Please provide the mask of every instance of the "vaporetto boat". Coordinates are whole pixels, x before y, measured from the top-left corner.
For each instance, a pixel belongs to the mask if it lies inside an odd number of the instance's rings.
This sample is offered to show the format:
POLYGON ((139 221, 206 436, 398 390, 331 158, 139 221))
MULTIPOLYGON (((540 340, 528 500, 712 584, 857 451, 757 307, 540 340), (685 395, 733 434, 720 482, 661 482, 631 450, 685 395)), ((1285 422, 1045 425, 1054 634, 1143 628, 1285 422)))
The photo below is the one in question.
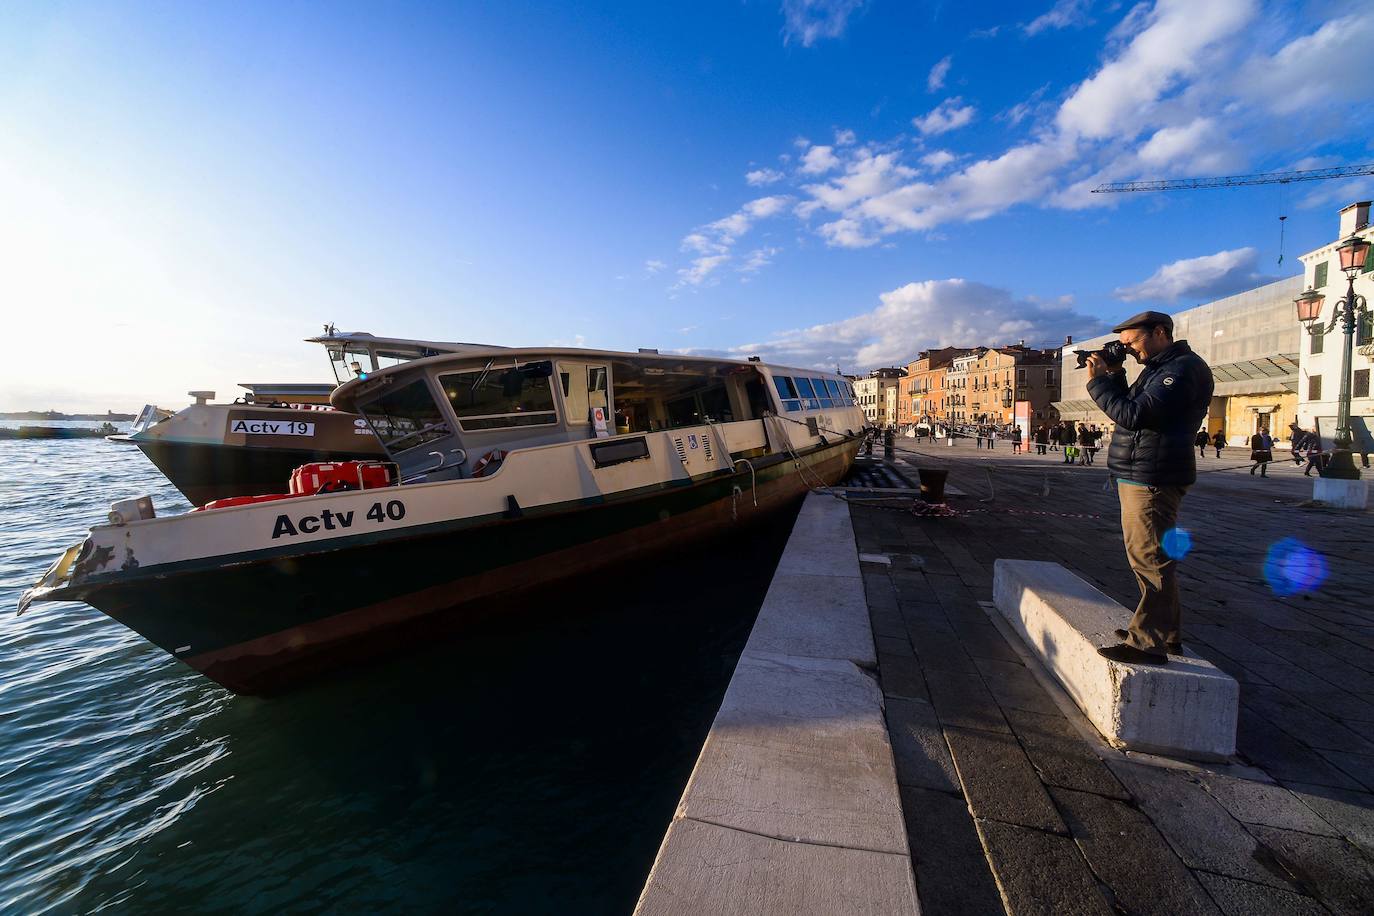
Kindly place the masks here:
POLYGON ((517 605, 505 596, 741 525, 845 476, 856 456, 865 422, 849 382, 839 375, 741 361, 640 352, 476 347, 362 374, 333 391, 332 406, 364 417, 386 453, 387 465, 314 466, 339 490, 232 500, 178 516, 158 517, 148 497, 121 500, 83 542, 67 550, 20 602, 79 600, 90 604, 229 689, 243 693, 272 692, 337 661, 517 605))

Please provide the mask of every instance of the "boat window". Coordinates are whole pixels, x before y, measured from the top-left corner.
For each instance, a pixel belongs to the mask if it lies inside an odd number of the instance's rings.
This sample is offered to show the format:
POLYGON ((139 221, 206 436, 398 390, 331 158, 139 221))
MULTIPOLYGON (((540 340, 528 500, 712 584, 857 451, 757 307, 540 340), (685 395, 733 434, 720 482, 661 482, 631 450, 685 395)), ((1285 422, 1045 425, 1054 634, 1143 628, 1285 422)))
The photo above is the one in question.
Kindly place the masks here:
POLYGON ((377 399, 367 403, 359 403, 358 407, 387 451, 392 454, 410 449, 447 435, 450 431, 424 379, 417 379, 408 384, 387 392, 377 399))
POLYGON ((744 372, 757 379, 757 371, 732 364, 713 364, 695 360, 678 363, 662 358, 650 361, 614 360, 610 366, 616 428, 620 434, 668 429, 711 422, 730 422, 747 406, 743 401, 744 372))
POLYGON ((824 380, 820 379, 810 379, 819 398, 819 406, 822 408, 828 408, 833 406, 833 401, 829 393, 824 380))
POLYGON ((558 372, 569 424, 585 424, 591 422, 591 412, 595 407, 607 408, 607 366, 590 366, 578 363, 560 363, 558 372))
POLYGON ((794 381, 803 400, 803 406, 812 410, 819 409, 819 402, 810 379, 801 377, 797 377, 794 381))
POLYGON ((494 367, 440 375, 439 380, 459 420, 460 427, 466 431, 554 424, 557 420, 550 380, 552 364, 546 361, 520 366, 494 367))
POLYGON ((798 399, 798 393, 792 378, 784 376, 774 376, 774 382, 785 411, 796 411, 801 409, 801 403, 798 399))

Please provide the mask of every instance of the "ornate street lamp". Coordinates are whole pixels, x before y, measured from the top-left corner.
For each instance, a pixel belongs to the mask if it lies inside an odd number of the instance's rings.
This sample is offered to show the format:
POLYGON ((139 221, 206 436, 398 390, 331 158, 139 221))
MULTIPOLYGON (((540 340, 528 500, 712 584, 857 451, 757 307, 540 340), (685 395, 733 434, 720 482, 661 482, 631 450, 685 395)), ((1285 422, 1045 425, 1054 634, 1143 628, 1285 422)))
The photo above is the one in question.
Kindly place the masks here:
POLYGON ((1351 450, 1353 439, 1350 424, 1351 394, 1351 364, 1355 330, 1369 313, 1365 297, 1355 295, 1353 283, 1356 275, 1363 267, 1371 245, 1368 240, 1352 235, 1337 247, 1341 269, 1347 275, 1348 285, 1346 296, 1336 301, 1330 323, 1323 327, 1320 321, 1324 295, 1311 288, 1295 299, 1298 318, 1305 326, 1310 335, 1329 333, 1340 319, 1344 337, 1340 375, 1340 389, 1337 427, 1331 459, 1321 472, 1322 477, 1356 480, 1361 476, 1353 461, 1351 450))

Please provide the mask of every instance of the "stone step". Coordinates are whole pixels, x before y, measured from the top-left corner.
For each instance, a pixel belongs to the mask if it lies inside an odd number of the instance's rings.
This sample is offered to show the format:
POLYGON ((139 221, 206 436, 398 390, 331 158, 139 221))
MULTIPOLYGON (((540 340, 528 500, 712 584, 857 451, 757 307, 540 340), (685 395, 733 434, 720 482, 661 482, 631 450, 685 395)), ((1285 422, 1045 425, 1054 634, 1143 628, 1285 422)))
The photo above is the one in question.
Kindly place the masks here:
POLYGON ((1119 642, 1112 630, 1126 627, 1133 613, 1060 564, 1050 562, 998 559, 994 568, 994 600, 999 611, 1105 738, 1115 747, 1185 758, 1211 760, 1225 759, 1234 754, 1240 688, 1234 679, 1189 650, 1162 666, 1125 664, 1099 656, 1096 648, 1119 642))

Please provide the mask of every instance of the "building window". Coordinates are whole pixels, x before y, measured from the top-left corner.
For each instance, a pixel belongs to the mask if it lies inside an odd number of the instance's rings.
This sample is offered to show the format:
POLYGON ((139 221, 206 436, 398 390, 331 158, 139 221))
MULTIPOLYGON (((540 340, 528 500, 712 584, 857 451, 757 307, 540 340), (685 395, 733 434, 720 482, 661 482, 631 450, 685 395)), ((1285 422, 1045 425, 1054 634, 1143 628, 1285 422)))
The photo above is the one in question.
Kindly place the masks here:
POLYGON ((1321 288, 1326 285, 1328 277, 1328 262, 1324 261, 1315 266, 1313 284, 1314 288, 1321 288))
POLYGON ((1027 381, 1027 371, 1021 367, 1016 370, 1017 374, 1017 385, 1022 387, 1026 385, 1027 381))
MULTIPOLYGON (((1356 338, 1355 343, 1362 346, 1371 342, 1374 338, 1374 313, 1366 312, 1359 321, 1356 328, 1356 338)), ((1374 246, 1371 246, 1371 250, 1374 250, 1374 246)))
POLYGON ((1369 397, 1370 369, 1363 369, 1357 370, 1353 373, 1353 397, 1369 397))
POLYGON ((1045 385, 1048 387, 1052 387, 1056 384, 1055 375, 1055 371, 1052 367, 1045 370, 1045 385))
POLYGON ((1308 383, 1308 401, 1321 401, 1321 375, 1309 376, 1308 383))
POLYGON ((1318 328, 1318 332, 1311 335, 1310 354, 1319 354, 1323 352, 1325 331, 1318 328))

